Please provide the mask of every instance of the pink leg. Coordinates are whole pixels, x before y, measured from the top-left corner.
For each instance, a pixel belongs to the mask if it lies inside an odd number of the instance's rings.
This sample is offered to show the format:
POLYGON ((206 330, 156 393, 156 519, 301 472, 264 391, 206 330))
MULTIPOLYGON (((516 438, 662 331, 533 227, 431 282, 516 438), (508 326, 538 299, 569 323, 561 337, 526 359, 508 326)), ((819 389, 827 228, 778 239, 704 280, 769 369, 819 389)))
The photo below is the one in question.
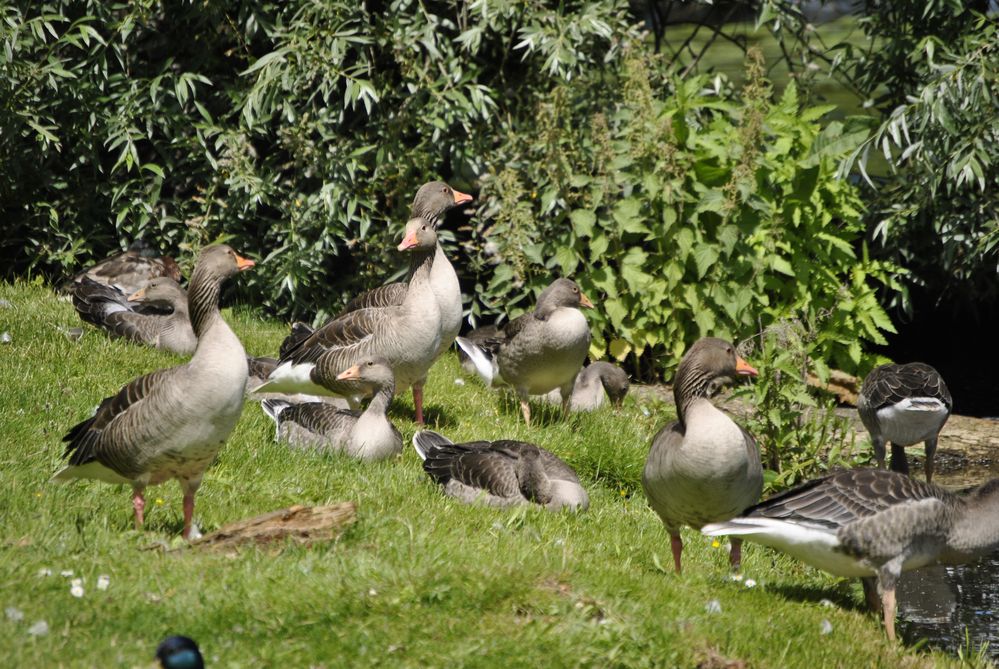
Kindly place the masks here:
POLYGON ((730 559, 730 564, 733 571, 739 571, 741 564, 741 550, 742 540, 738 538, 731 538, 730 559))
POLYGON ((681 556, 683 545, 681 537, 679 533, 671 533, 671 548, 674 561, 675 569, 678 574, 681 573, 681 556))
POLYGON ((190 493, 185 493, 183 499, 184 528, 182 534, 185 539, 189 539, 191 532, 193 520, 194 504, 194 492, 190 493))
POLYGON ((416 422, 421 425, 425 424, 422 410, 423 406, 423 384, 414 384, 412 387, 412 391, 415 408, 416 422))
POLYGON ((526 399, 522 399, 520 402, 521 409, 527 426, 530 427, 531 423, 531 411, 529 403, 526 399))
POLYGON ((884 592, 881 597, 882 601, 883 618, 887 636, 890 641, 896 640, 895 626, 896 606, 895 590, 891 589, 884 592))
POLYGON ((145 501, 143 491, 142 489, 133 489, 133 493, 132 500, 134 512, 135 524, 136 529, 141 529, 144 522, 144 513, 145 501))

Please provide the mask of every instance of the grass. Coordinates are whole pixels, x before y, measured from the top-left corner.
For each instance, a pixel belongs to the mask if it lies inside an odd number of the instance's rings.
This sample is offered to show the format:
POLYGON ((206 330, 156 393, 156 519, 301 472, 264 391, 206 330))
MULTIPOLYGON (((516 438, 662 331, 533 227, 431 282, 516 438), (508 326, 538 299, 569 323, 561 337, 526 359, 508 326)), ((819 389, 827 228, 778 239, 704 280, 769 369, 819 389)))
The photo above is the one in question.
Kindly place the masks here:
MULTIPOLYGON (((458 362, 449 354, 432 370, 426 394, 431 422, 453 439, 520 437, 550 448, 576 467, 591 494, 591 509, 580 515, 467 507, 445 497, 427 480, 411 447, 393 461, 373 465, 291 450, 273 442, 273 426, 252 402, 201 487, 196 515, 203 530, 288 505, 356 501, 359 520, 339 541, 309 548, 289 545, 281 550, 246 549, 234 557, 197 553, 180 546, 181 495, 175 483, 149 489, 146 528, 134 531, 128 489, 90 481, 62 487, 47 481, 61 463, 61 436, 118 387, 140 373, 181 361, 168 354, 108 339, 89 326, 80 342, 71 342, 63 332, 80 324, 72 308, 39 285, 0 283, 0 331, 10 332, 11 343, 0 344, 0 519, 0 607, 22 611, 23 619, 0 618, 0 654, 11 666, 147 666, 159 639, 178 632, 197 638, 211 667, 336 666, 891 667, 957 666, 956 659, 887 643, 877 619, 861 611, 859 589, 753 545, 744 550, 744 574, 759 584, 752 588, 727 578, 727 551, 688 531, 684 575, 673 574, 666 534, 641 493, 639 477, 651 436, 672 414, 664 407, 628 399, 620 413, 608 409, 563 420, 548 410, 530 431, 521 424, 517 406, 471 381, 458 386, 458 362), (62 569, 84 580, 85 596, 74 598, 62 569), (47 621, 49 633, 35 637, 27 631, 38 620, 47 621), (111 577, 107 591, 94 587, 100 574, 111 577), (828 619, 832 632, 819 633, 828 619)), ((226 315, 252 355, 274 352, 287 327, 237 312, 226 315)), ((391 416, 408 441, 414 430, 409 395, 394 402, 391 416)))

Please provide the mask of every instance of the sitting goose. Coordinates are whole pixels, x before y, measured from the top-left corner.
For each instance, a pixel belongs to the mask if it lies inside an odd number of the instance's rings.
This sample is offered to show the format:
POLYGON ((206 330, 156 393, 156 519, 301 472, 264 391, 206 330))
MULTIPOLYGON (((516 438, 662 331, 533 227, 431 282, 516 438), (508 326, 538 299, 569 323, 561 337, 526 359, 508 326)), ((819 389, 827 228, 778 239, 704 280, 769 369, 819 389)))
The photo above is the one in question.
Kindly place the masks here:
POLYGON ((297 404, 275 399, 262 400, 262 408, 277 424, 277 439, 287 441, 291 446, 327 449, 365 460, 377 460, 389 458, 402 452, 402 436, 387 417, 387 410, 394 391, 394 377, 387 362, 378 358, 368 357, 336 377, 341 380, 354 380, 369 387, 374 396, 364 412, 343 410, 324 402, 309 402, 297 404))
POLYGON ((857 469, 832 474, 776 495, 746 510, 740 517, 704 526, 701 531, 708 536, 726 535, 754 541, 780 550, 810 565, 840 577, 876 577, 887 638, 895 639, 895 589, 900 573, 933 564, 959 564, 969 562, 999 547, 999 478, 958 494, 895 472, 872 469, 857 469))
POLYGON ((906 364, 888 364, 875 368, 865 379, 858 398, 858 412, 865 427, 870 434, 878 466, 884 469, 886 452, 885 443, 892 442, 891 469, 906 474, 910 473, 904 447, 925 441, 925 476, 928 483, 932 480, 934 456, 939 432, 948 419, 953 404, 951 394, 939 373, 932 367, 924 363, 915 362, 906 364))
POLYGON ((478 344, 460 336, 456 340, 475 365, 476 369, 488 386, 492 384, 496 373, 517 392, 525 422, 530 425, 531 413, 527 396, 544 394, 558 388, 562 399, 563 412, 567 412, 575 379, 586 357, 590 341, 590 331, 585 317, 579 310, 580 306, 592 308, 592 304, 573 281, 560 277, 541 292, 534 311, 523 315, 505 324, 494 339, 478 344))
POLYGON ((413 445, 423 462, 424 469, 433 480, 444 487, 445 494, 465 503, 481 503, 489 506, 506 507, 534 503, 553 511, 565 508, 575 511, 587 510, 589 499, 574 470, 551 452, 530 443, 509 440, 472 442, 456 444, 436 432, 422 429, 413 436, 413 445))
POLYGON ((158 370, 133 380, 114 395, 103 400, 93 416, 73 427, 64 438, 69 463, 52 477, 61 483, 84 477, 112 483, 126 483, 132 486, 136 528, 143 524, 144 488, 177 478, 183 491, 184 537, 192 539, 194 498, 203 476, 240 416, 247 377, 247 357, 239 340, 219 314, 219 298, 222 284, 236 273, 254 266, 254 262, 239 256, 227 245, 205 247, 200 255, 191 280, 189 307, 198 344, 191 361, 176 367, 158 370))
MULTIPOLYGON (((674 394, 678 419, 664 427, 654 438, 644 467, 642 483, 651 507, 660 517, 671 538, 671 548, 676 572, 681 573, 682 542, 679 529, 684 525, 698 529, 707 524, 732 518, 757 501, 762 493, 763 479, 759 451, 753 437, 712 404, 710 398, 725 384, 739 375, 757 376, 757 371, 738 355, 730 342, 716 338, 701 338, 689 349, 680 362, 674 380, 674 394)), ((734 540, 731 547, 730 564, 737 570, 741 561, 741 542, 734 540)))
MULTIPOLYGON (((438 241, 429 281, 440 311, 440 342, 434 358, 438 357, 452 345, 460 328, 463 309, 461 291, 456 273, 438 241)), ((447 212, 472 200, 471 196, 453 189, 443 181, 433 181, 425 184, 418 190, 412 205, 411 218, 422 218, 436 230, 447 212)), ((327 324, 346 314, 360 309, 390 307, 403 305, 409 286, 408 281, 388 284, 367 291, 353 298, 337 316, 330 320, 327 324)), ((291 333, 282 345, 282 358, 287 349, 311 335, 312 330, 307 325, 296 323, 291 333)), ((418 423, 423 423, 422 411, 423 401, 422 392, 426 379, 426 375, 411 385, 418 423)), ((408 279, 413 276, 423 259, 420 254, 412 254, 408 279)))
POLYGON ((131 294, 139 290, 149 281, 158 277, 166 277, 178 282, 181 280, 180 268, 173 258, 162 256, 142 239, 136 239, 125 252, 109 257, 80 272, 63 284, 60 288, 65 292, 71 292, 74 284, 86 278, 101 284, 116 287, 127 295, 131 294))
MULTIPOLYGON (((345 370, 366 356, 379 356, 387 361, 395 376, 396 392, 403 390, 426 376, 437 352, 440 339, 439 323, 440 313, 429 279, 434 264, 437 234, 425 219, 416 218, 409 221, 399 250, 420 254, 422 261, 412 277, 404 302, 398 306, 363 309, 347 313, 315 331, 297 345, 285 348, 286 353, 265 384, 257 388, 257 392, 303 393, 318 395, 337 395, 356 402, 368 392, 368 387, 355 381, 336 378, 345 370)), ((422 422, 422 406, 417 404, 417 421, 422 422)))
POLYGON ((84 276, 72 289, 73 303, 81 319, 104 329, 112 335, 184 355, 191 355, 198 344, 189 316, 187 293, 175 280, 165 277, 158 277, 151 280, 142 288, 127 297, 116 288, 98 283, 84 276))
MULTIPOLYGON (((607 397, 616 409, 621 406, 630 386, 628 375, 622 368, 607 362, 599 361, 584 367, 576 377, 571 395, 570 410, 576 412, 594 411, 603 405, 607 397)), ((561 403, 560 391, 556 389, 543 396, 544 400, 551 404, 561 403)))

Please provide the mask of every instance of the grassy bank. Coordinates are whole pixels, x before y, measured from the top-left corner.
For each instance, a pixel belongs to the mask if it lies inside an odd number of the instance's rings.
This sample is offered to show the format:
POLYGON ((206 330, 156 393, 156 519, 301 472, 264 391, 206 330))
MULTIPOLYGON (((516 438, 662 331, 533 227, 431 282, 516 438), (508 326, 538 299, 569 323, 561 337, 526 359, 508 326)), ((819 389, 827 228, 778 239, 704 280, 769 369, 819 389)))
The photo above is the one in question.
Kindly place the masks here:
MULTIPOLYGON (((175 483, 148 490, 147 528, 133 531, 128 489, 90 482, 61 487, 47 482, 60 463, 62 435, 106 396, 138 374, 181 361, 173 356, 105 338, 89 326, 80 342, 69 341, 63 330, 80 325, 72 307, 41 287, 0 284, 0 331, 10 332, 11 342, 0 345, 0 607, 15 609, 0 621, 0 654, 13 666, 133 666, 148 663, 158 641, 169 634, 184 633, 198 639, 211 667, 316 666, 916 667, 957 665, 940 654, 923 654, 887 643, 876 619, 860 611, 860 590, 753 545, 745 548, 744 573, 756 586, 727 579, 727 551, 688 531, 687 573, 672 574, 667 537, 640 492, 639 475, 652 433, 671 416, 664 407, 627 400, 623 411, 574 416, 564 422, 549 413, 530 431, 522 426, 515 401, 503 401, 474 382, 457 385, 458 365, 451 354, 433 369, 426 393, 430 422, 455 439, 512 437, 527 439, 553 450, 575 466, 591 492, 591 510, 580 515, 470 508, 443 498, 425 476, 411 447, 397 460, 371 465, 289 450, 273 442, 273 426, 252 402, 198 494, 197 519, 205 532, 233 520, 292 505, 356 501, 359 521, 337 542, 319 547, 244 552, 232 557, 164 549, 181 529, 181 495, 175 483), (64 569, 83 579, 84 596, 73 597, 64 569), (33 636, 28 629, 44 619, 49 633, 33 636), (106 591, 95 587, 101 574, 111 579, 106 591), (723 657, 747 663, 726 666, 723 657)), ((273 353, 287 328, 237 313, 226 313, 250 354, 273 353)), ((413 432, 411 399, 397 399, 391 414, 408 441, 413 432)))

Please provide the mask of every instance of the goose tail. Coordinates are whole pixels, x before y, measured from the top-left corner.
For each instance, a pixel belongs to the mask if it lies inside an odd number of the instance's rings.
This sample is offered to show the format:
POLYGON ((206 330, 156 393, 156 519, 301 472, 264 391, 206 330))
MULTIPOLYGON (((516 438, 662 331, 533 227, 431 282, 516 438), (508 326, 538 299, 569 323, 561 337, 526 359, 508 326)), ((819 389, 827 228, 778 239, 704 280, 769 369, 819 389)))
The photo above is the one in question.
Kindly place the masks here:
POLYGON ((491 386, 493 382, 496 372, 495 361, 482 348, 466 338, 458 336, 455 340, 460 349, 466 354, 474 366, 477 373, 487 386, 491 386))
POLYGON ((428 452, 433 448, 448 445, 452 445, 454 442, 436 432, 429 430, 422 430, 415 433, 412 440, 414 448, 422 460, 426 461, 428 452))

